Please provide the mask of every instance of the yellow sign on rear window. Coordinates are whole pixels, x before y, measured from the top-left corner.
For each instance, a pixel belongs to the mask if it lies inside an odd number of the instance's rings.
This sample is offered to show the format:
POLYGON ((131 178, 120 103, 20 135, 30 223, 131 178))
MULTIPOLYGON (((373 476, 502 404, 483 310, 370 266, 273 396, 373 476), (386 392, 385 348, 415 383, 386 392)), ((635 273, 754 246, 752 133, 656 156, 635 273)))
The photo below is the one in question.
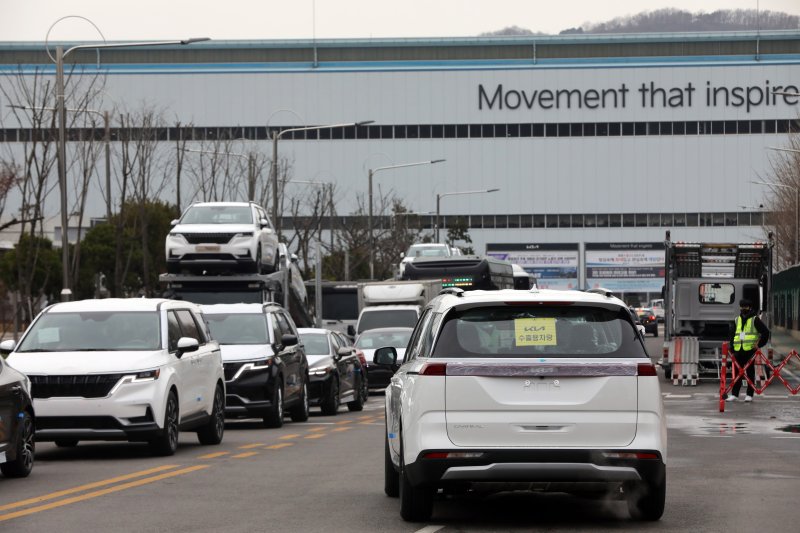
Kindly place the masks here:
POLYGON ((515 326, 515 338, 516 346, 553 346, 557 345, 557 341, 555 323, 555 318, 521 318, 514 320, 515 326))

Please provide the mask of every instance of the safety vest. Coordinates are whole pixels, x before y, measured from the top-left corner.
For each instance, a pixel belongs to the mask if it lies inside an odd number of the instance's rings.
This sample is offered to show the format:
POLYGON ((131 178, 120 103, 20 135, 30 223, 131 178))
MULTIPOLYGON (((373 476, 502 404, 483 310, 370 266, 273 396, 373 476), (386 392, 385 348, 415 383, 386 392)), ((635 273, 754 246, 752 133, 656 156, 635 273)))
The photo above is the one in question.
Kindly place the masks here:
POLYGON ((745 323, 743 329, 742 324, 741 316, 736 316, 736 328, 733 346, 736 351, 750 351, 754 349, 759 338, 759 334, 755 327, 754 323, 755 317, 749 317, 745 323))

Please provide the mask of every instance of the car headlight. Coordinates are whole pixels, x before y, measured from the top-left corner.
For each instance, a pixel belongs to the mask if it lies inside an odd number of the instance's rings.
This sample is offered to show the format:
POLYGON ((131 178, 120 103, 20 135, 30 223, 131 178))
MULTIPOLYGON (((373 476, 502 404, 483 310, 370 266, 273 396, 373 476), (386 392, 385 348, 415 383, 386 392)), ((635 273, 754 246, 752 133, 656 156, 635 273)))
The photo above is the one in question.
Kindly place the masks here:
POLYGON ((333 366, 329 365, 324 367, 310 368, 308 373, 313 376, 323 376, 329 374, 333 370, 333 366))
POLYGON ((183 234, 177 233, 171 233, 167 235, 167 239, 171 241, 179 242, 180 243, 186 243, 188 242, 184 236, 183 234))
POLYGON ((254 232, 242 232, 244 233, 239 233, 235 234, 233 238, 235 239, 242 238, 252 238, 254 234, 254 232))
POLYGON ((155 369, 131 374, 124 375, 112 389, 109 393, 109 395, 113 394, 122 386, 129 383, 142 383, 156 381, 160 375, 160 369, 155 369))
POLYGON ((243 373, 248 372, 252 372, 261 371, 269 369, 273 362, 273 358, 258 360, 256 361, 248 362, 242 365, 231 379, 230 381, 234 381, 240 377, 243 373))

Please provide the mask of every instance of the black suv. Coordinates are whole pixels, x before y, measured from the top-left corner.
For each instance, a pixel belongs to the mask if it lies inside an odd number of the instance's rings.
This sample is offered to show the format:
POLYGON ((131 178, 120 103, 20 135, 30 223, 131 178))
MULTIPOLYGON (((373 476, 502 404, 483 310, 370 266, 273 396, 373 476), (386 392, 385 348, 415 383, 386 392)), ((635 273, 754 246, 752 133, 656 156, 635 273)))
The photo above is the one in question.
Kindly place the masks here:
POLYGON ((293 421, 307 421, 309 414, 308 387, 308 362, 295 325, 288 313, 279 305, 273 303, 261 304, 241 304, 202 305, 212 335, 220 344, 226 383, 226 416, 238 418, 263 418, 265 427, 282 427, 285 413, 289 414, 293 421))

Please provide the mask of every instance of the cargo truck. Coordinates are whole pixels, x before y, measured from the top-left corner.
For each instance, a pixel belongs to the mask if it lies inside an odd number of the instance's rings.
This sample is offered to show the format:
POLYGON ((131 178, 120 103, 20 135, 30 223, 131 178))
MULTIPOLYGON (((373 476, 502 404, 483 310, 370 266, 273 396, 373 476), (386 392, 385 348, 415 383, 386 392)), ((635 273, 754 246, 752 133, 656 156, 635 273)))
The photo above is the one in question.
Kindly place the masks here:
POLYGON ((726 243, 672 242, 667 230, 665 244, 664 327, 664 343, 662 365, 667 381, 681 377, 673 372, 676 362, 688 361, 686 350, 692 350, 692 361, 697 360, 697 376, 719 377, 722 343, 731 338, 731 325, 739 310, 739 301, 744 298, 751 300, 757 307, 764 323, 771 328, 772 253, 774 242, 771 231, 766 242, 726 243))

